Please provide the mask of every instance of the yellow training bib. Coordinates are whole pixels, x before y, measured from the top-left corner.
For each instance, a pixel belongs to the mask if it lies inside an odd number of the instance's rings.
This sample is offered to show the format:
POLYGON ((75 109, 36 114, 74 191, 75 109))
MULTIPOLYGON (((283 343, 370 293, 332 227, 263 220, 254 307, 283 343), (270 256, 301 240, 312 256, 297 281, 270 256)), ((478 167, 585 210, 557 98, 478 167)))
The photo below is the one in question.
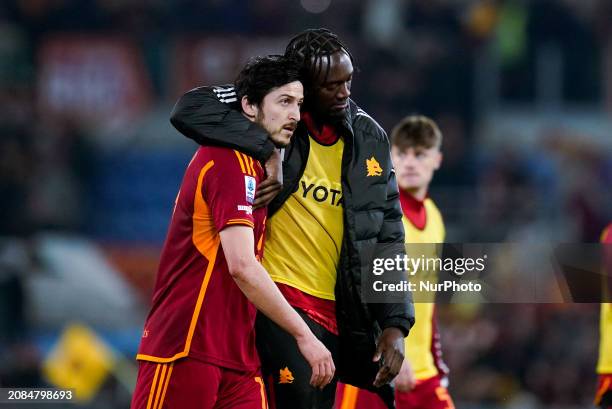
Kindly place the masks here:
POLYGON ((291 286, 311 295, 328 300, 335 300, 335 284, 343 236, 343 206, 341 182, 341 167, 344 144, 342 138, 330 146, 321 145, 310 136, 310 150, 305 170, 297 189, 269 220, 267 227, 263 264, 273 280, 291 286))

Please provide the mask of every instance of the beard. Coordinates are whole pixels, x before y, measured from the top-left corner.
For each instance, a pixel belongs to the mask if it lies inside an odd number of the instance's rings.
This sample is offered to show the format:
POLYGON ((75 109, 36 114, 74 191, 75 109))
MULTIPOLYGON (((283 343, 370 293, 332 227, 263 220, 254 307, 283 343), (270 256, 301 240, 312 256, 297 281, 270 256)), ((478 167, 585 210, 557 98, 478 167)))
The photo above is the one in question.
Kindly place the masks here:
POLYGON ((348 108, 340 111, 335 111, 330 108, 322 109, 313 104, 307 108, 307 112, 310 112, 318 126, 322 126, 324 124, 336 125, 341 125, 346 118, 348 114, 348 108))
POLYGON ((281 136, 284 129, 285 124, 279 128, 272 130, 268 129, 265 125, 265 116, 261 110, 256 114, 255 121, 256 123, 263 128, 264 128, 269 135, 269 138, 275 146, 277 148, 282 148, 286 147, 289 143, 293 135, 289 138, 286 139, 284 136, 281 136))

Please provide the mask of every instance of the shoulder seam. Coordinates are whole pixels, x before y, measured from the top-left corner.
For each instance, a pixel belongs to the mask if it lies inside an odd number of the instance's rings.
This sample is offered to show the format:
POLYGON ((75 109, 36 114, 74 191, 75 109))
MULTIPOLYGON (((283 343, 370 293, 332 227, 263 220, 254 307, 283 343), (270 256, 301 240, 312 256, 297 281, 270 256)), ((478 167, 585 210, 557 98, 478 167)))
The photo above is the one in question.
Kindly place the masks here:
POLYGON ((373 118, 366 112, 362 109, 361 108, 357 108, 357 110, 355 114, 355 118, 360 117, 364 117, 370 120, 373 125, 381 132, 385 132, 382 126, 373 118))

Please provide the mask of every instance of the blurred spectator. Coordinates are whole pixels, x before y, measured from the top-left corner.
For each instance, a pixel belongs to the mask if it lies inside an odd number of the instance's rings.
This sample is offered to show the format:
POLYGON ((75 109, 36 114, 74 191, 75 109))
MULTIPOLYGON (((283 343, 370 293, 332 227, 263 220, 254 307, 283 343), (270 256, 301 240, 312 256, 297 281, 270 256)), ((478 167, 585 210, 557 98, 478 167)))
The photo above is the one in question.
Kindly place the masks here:
POLYGON ((13 127, 0 128, 3 135, 0 139, 0 198, 0 215, 0 235, 9 236, 27 236, 33 232, 33 223, 31 216, 27 210, 32 176, 31 168, 33 164, 32 143, 30 136, 26 130, 13 127))
POLYGON ((85 137, 75 123, 67 120, 60 122, 51 122, 43 123, 38 129, 39 133, 35 147, 35 160, 32 167, 32 177, 35 182, 32 186, 30 204, 33 221, 40 229, 83 230, 89 221, 87 217, 88 201, 91 196, 92 171, 94 163, 91 149, 85 137))

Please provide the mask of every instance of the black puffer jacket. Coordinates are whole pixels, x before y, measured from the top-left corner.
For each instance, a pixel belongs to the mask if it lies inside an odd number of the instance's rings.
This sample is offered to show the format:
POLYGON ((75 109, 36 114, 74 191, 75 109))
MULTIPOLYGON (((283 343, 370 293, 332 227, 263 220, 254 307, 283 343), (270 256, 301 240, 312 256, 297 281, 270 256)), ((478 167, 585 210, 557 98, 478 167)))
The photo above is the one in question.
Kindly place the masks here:
MULTIPOLYGON (((363 301, 361 289, 361 266, 360 253, 365 247, 379 243, 404 243, 404 233, 397 186, 390 156, 389 140, 383 129, 351 100, 349 111, 339 131, 342 135, 345 143, 342 162, 342 181, 344 217, 344 235, 335 291, 338 328, 340 333, 340 362, 336 363, 338 375, 345 383, 369 389, 379 368, 371 361, 376 348, 375 343, 383 328, 398 327, 407 335, 414 322, 414 310, 409 293, 402 302, 369 304, 363 301), (381 166, 375 176, 368 176, 367 160, 373 159, 381 166)), ((179 100, 172 113, 171 123, 183 134, 201 144, 223 145, 243 152, 263 162, 270 156, 274 147, 265 130, 242 115, 232 85, 220 87, 201 87, 190 91, 179 100)), ((268 207, 270 215, 274 214, 295 190, 303 174, 309 154, 309 139, 305 125, 300 122, 289 146, 285 148, 283 164, 283 189, 268 207)))

